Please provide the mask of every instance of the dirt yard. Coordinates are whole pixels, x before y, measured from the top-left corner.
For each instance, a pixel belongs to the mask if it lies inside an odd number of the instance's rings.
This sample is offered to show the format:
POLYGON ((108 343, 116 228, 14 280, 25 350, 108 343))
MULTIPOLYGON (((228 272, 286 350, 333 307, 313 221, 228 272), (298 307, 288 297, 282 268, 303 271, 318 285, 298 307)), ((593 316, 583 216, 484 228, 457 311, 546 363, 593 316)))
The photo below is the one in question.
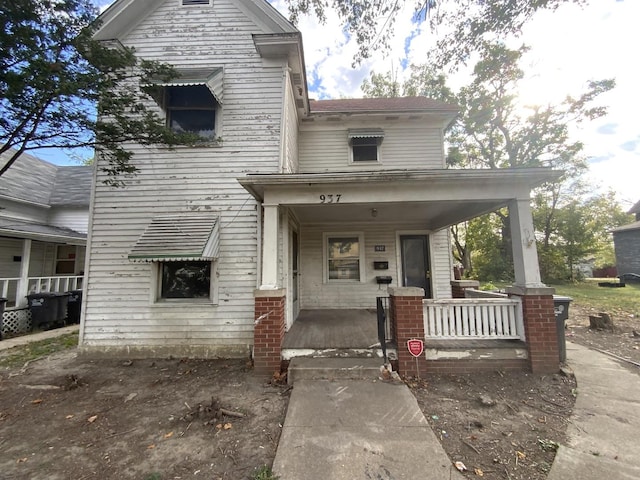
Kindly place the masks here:
MULTIPOLYGON (((246 360, 198 361, 177 359, 94 362, 77 358, 74 348, 10 366, 0 366, 0 479, 133 479, 150 480, 193 479, 268 480, 275 478, 263 469, 272 465, 290 393, 286 386, 255 377, 246 360)), ((543 376, 520 373, 494 372, 486 375, 426 376, 426 380, 407 380, 434 431, 453 462, 463 462, 467 478, 543 480, 552 464, 557 444, 565 441, 564 433, 578 389, 572 377, 560 374, 543 376)), ((592 332, 587 329, 589 312, 575 305, 571 307, 567 339, 639 361, 639 341, 632 331, 640 331, 639 319, 620 312, 613 317, 617 330, 592 332)))
POLYGON ((93 362, 77 359, 74 349, 31 362, 26 368, 3 368, 0 375, 0 479, 115 479, 159 480, 200 478, 235 480, 253 478, 261 467, 270 466, 274 457, 288 401, 288 392, 285 386, 276 386, 255 378, 245 361, 189 361, 183 360, 107 361, 93 362))

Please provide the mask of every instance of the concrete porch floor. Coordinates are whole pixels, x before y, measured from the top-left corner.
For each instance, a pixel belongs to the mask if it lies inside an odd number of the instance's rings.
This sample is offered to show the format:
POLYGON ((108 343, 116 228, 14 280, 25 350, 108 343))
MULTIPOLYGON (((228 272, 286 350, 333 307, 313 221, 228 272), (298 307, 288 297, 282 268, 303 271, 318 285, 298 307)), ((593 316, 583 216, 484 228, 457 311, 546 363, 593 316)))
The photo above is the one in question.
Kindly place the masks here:
POLYGON ((284 337, 283 349, 366 349, 378 344, 377 331, 377 317, 375 309, 319 309, 315 310, 301 310, 298 317, 284 337))

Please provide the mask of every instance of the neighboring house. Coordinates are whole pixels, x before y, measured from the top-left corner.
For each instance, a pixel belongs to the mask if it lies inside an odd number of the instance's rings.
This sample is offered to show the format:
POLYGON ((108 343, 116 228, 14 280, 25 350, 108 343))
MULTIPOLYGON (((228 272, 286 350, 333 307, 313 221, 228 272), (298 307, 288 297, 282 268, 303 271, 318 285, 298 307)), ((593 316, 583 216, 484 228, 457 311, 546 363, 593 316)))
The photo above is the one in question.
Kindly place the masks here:
MULTIPOLYGON (((7 299, 5 316, 14 314, 8 312, 26 307, 27 303, 26 294, 37 291, 64 291, 80 288, 84 268, 86 239, 88 228, 89 205, 92 177, 92 167, 82 166, 56 166, 25 153, 21 155, 11 168, 0 179, 0 296, 7 299)), ((13 152, 5 152, 0 158, 3 165, 13 152)))
POLYGON ((635 214, 636 221, 627 225, 616 228, 612 230, 614 242, 616 258, 617 272, 619 276, 629 273, 640 275, 640 200, 627 212, 630 214, 635 214))
POLYGON ((134 48, 142 58, 171 63, 182 75, 172 82, 156 82, 157 110, 173 128, 192 130, 212 140, 206 146, 169 149, 129 144, 138 173, 118 189, 104 185, 100 158, 93 196, 80 348, 87 354, 142 356, 252 356, 257 369, 269 373, 294 356, 340 348, 350 351, 364 348, 347 329, 376 305, 376 297, 390 296, 391 349, 403 374, 416 368, 405 347, 407 338, 426 338, 430 356, 424 359, 430 368, 438 364, 454 370, 481 368, 530 368, 536 371, 557 370, 558 359, 552 291, 540 282, 530 202, 530 189, 559 175, 547 169, 455 170, 445 168, 444 130, 456 115, 456 107, 425 98, 309 100, 301 34, 265 0, 169 0, 153 2, 134 0, 116 2, 104 12, 95 39, 134 48), (454 281, 448 226, 503 207, 509 207, 516 283, 509 298, 459 299, 470 282, 454 281), (292 331, 312 324, 319 343, 295 343, 292 331), (505 348, 478 354, 463 341, 488 339, 505 348), (327 329, 334 329, 331 341, 326 339, 327 329))

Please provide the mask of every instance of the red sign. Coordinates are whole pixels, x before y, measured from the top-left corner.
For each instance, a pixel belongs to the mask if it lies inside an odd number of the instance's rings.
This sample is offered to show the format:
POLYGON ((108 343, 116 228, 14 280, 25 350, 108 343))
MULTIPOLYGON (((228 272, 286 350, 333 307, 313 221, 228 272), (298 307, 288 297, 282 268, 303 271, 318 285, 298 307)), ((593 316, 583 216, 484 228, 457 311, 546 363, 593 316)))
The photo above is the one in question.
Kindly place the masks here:
POLYGON ((424 347, 423 341, 419 339, 412 339, 407 341, 407 346, 409 351, 414 357, 418 357, 423 353, 424 347))

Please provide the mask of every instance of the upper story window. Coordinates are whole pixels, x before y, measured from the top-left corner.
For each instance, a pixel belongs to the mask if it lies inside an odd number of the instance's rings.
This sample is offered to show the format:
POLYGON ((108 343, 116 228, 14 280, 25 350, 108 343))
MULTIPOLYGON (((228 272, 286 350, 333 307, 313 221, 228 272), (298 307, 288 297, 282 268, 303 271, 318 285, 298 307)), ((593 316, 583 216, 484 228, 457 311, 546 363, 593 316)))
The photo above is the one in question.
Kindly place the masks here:
POLYGON ((215 136, 216 126, 216 112, 218 105, 214 97, 207 87, 203 85, 196 85, 194 86, 171 86, 166 88, 165 93, 166 96, 165 101, 168 126, 173 130, 179 132, 185 131, 189 132, 198 133, 201 137, 208 138, 215 136))
POLYGON ((168 127, 177 132, 193 132, 206 139, 220 137, 221 127, 221 112, 223 100, 223 69, 219 67, 211 69, 177 69, 177 77, 169 80, 159 79, 150 81, 144 88, 165 111, 168 127))
POLYGON ((351 129, 348 134, 351 153, 351 163, 368 162, 380 162, 380 157, 381 144, 384 137, 384 132, 380 129, 351 129))
POLYGON ((212 0, 181 0, 181 2, 182 6, 203 5, 211 5, 212 0))

